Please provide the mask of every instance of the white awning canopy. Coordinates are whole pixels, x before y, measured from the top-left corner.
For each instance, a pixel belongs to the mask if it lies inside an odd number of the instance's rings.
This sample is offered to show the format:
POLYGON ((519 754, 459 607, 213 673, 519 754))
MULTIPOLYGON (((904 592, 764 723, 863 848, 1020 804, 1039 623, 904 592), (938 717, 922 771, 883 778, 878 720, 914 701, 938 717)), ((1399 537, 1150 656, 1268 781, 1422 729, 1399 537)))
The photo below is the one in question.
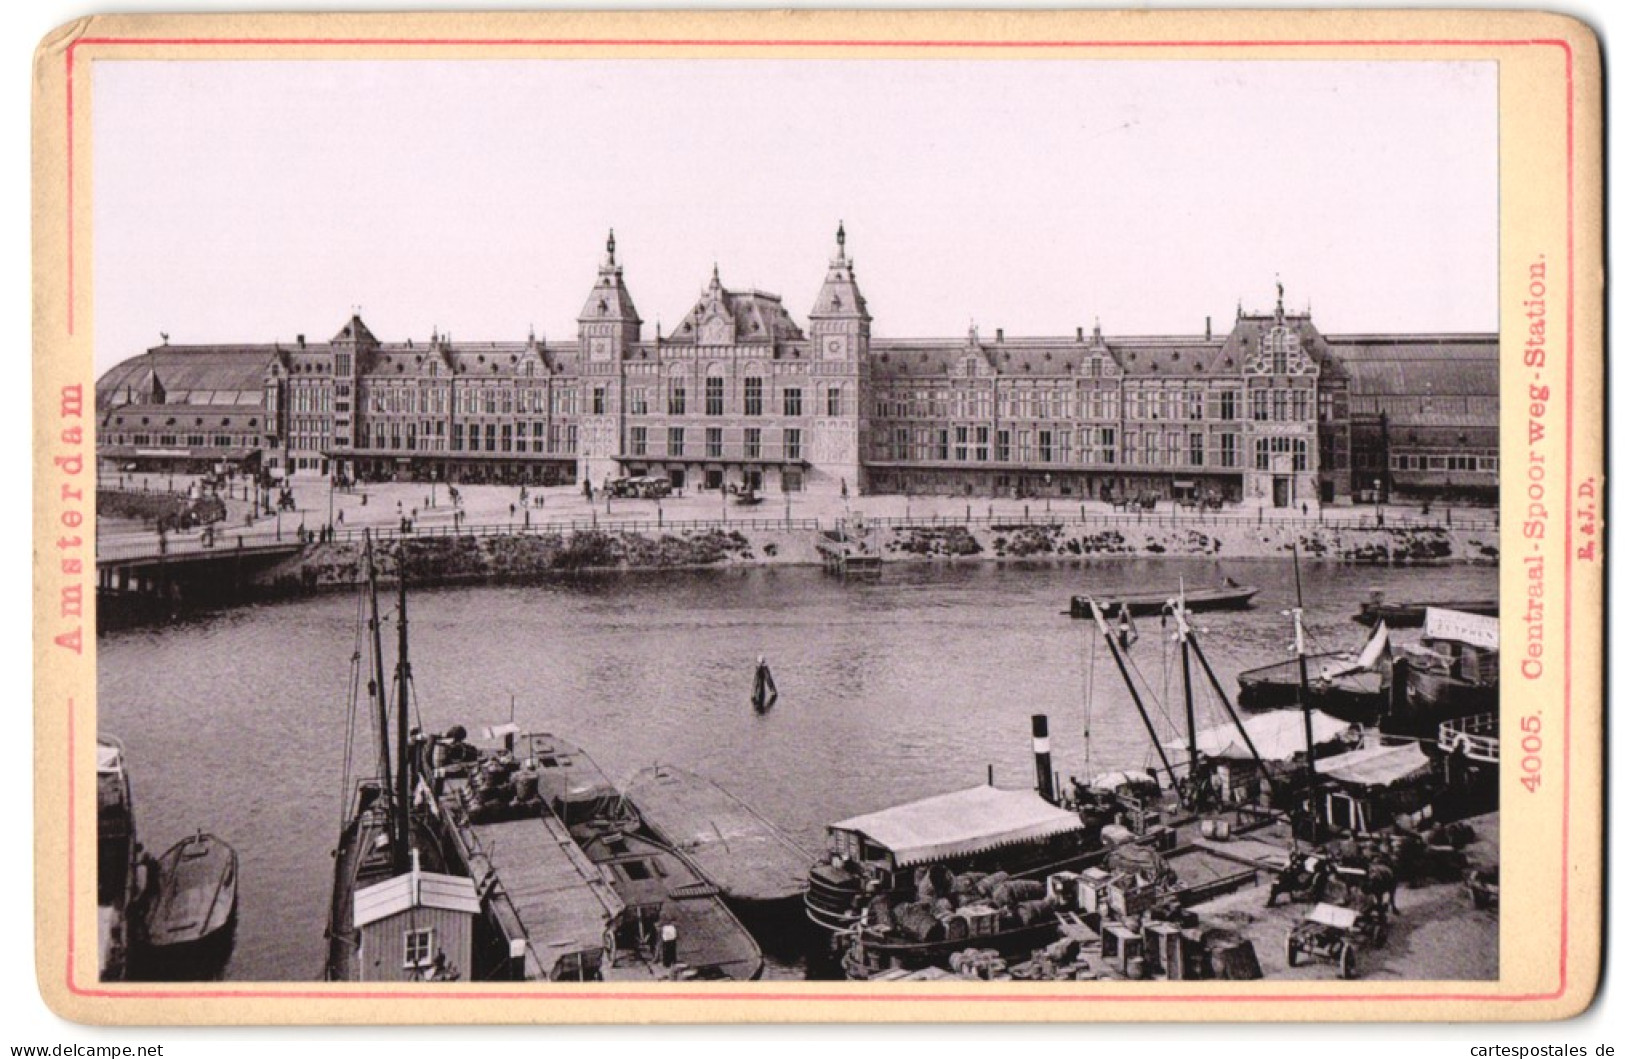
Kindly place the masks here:
POLYGON ((1008 845, 1084 829, 1079 815, 1044 801, 1034 790, 1003 790, 988 785, 936 796, 832 824, 830 830, 856 832, 872 844, 890 851, 898 867, 968 855, 1008 845))
MULTIPOLYGON (((1246 733, 1264 761, 1285 761, 1306 751, 1303 713, 1297 710, 1282 710, 1248 718, 1245 722, 1246 733)), ((1203 756, 1218 759, 1250 759, 1252 755, 1241 732, 1233 722, 1198 732, 1197 748, 1203 756)), ((1350 723, 1317 710, 1310 712, 1314 740, 1317 746, 1340 737, 1351 727, 1350 723)))
POLYGON ((1415 742, 1397 745, 1366 748, 1327 759, 1320 768, 1323 775, 1347 784, 1366 787, 1385 787, 1425 773, 1430 766, 1426 755, 1415 742))

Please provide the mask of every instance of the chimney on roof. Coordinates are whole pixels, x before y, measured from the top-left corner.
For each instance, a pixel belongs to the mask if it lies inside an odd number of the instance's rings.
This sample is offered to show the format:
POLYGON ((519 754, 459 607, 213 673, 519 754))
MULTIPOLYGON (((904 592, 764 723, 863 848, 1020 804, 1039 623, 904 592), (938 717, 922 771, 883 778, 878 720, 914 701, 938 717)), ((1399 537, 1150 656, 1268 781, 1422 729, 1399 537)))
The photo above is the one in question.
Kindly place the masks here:
POLYGON ((1076 329, 1076 341, 1081 342, 1083 341, 1083 327, 1079 325, 1076 329))
POLYGON ((306 336, 302 333, 296 336, 298 346, 301 348, 305 348, 306 344, 306 336))
POLYGON ((1002 328, 996 328, 996 342, 1001 343, 1004 341, 1004 332, 1002 328))
POLYGON ((1206 339, 1211 340, 1212 336, 1212 319, 1210 315, 1206 317, 1205 335, 1206 339))

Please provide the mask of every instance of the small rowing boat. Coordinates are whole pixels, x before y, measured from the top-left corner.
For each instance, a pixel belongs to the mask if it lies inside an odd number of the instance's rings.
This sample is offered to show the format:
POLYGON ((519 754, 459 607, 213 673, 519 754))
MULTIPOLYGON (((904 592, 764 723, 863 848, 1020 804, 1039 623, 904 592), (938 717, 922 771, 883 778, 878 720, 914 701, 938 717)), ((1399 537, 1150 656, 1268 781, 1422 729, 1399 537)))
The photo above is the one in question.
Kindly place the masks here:
MULTIPOLYGON (((1086 619, 1093 616, 1090 607, 1091 599, 1109 615, 1124 609, 1130 614, 1138 616, 1155 615, 1172 608, 1173 602, 1182 593, 1177 589, 1126 594, 1114 596, 1104 595, 1096 597, 1077 595, 1072 597, 1069 614, 1074 618, 1086 619)), ((1253 598, 1260 591, 1258 587, 1229 584, 1212 588, 1184 591, 1185 608, 1189 611, 1237 610, 1249 607, 1253 598)))
POLYGON ((238 887, 238 857, 233 848, 216 836, 200 831, 174 845, 158 861, 156 890, 144 914, 144 942, 155 964, 171 969, 183 961, 190 964, 208 962, 229 949, 236 922, 238 887))

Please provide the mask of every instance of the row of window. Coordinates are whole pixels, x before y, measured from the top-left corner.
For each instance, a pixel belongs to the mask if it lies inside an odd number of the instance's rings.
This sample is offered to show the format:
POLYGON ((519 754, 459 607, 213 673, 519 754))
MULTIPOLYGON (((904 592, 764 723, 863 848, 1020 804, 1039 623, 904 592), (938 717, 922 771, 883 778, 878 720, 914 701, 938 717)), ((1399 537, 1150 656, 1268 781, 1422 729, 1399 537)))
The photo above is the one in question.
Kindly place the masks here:
POLYGON ((1252 389, 1249 394, 1250 416, 1253 421, 1309 422, 1313 415, 1312 392, 1306 389, 1277 389, 1252 389))
POLYGON ((576 390, 569 388, 515 387, 460 387, 453 391, 438 387, 412 387, 368 388, 364 406, 374 414, 445 415, 449 402, 454 412, 460 415, 504 415, 548 412, 555 415, 572 415, 576 413, 578 401, 576 390))
POLYGON ((1498 472, 1498 456, 1480 455, 1430 455, 1396 454, 1390 457, 1390 468, 1399 471, 1443 471, 1498 472))
POLYGON ((183 445, 189 448, 250 446, 257 445, 259 441, 258 435, 200 434, 186 434, 117 433, 108 435, 103 439, 106 444, 117 445, 176 447, 183 445))
MULTIPOLYGON (((783 428, 780 438, 781 443, 775 452, 771 447, 764 448, 764 433, 761 428, 749 427, 742 431, 742 445, 737 454, 746 459, 762 459, 765 453, 787 460, 799 460, 803 458, 803 434, 800 428, 783 428)), ((667 427, 664 453, 651 452, 648 427, 632 426, 629 438, 629 455, 678 457, 700 455, 687 450, 688 431, 683 427, 667 427)), ((710 459, 720 459, 728 455, 723 428, 712 427, 705 430, 703 457, 710 459)))
MULTIPOLYGON (((751 376, 744 379, 742 412, 746 416, 762 416, 768 413, 768 398, 762 378, 751 376)), ((726 380, 720 377, 709 377, 704 380, 703 399, 703 414, 707 416, 727 415, 726 380)), ((673 381, 666 387, 666 415, 688 416, 688 390, 685 382, 673 381)), ((798 417, 806 414, 802 388, 787 387, 779 391, 779 414, 788 417, 798 417)), ((633 416, 649 415, 653 406, 651 387, 633 386, 627 392, 629 414, 633 416)), ((824 413, 831 417, 841 416, 845 405, 842 387, 832 386, 825 391, 824 413)), ((591 402, 592 414, 608 414, 607 387, 593 388, 591 402)))
POLYGON ((1305 439, 1289 437, 1267 437, 1256 440, 1254 470, 1261 471, 1281 470, 1285 468, 1277 465, 1274 457, 1282 457, 1281 463, 1285 464, 1285 458, 1290 456, 1290 465, 1292 472, 1308 471, 1308 444, 1305 439))
POLYGON ((520 420, 509 423, 453 423, 448 434, 444 420, 396 421, 360 424, 356 448, 438 452, 478 452, 575 454, 577 445, 576 425, 520 420))
MULTIPOLYGON (((992 389, 882 391, 876 395, 876 416, 881 419, 990 418, 995 405, 1001 419, 1118 419, 1120 395, 1116 390, 1083 391, 1034 389, 1000 390, 995 401, 992 389)), ((1242 391, 1238 389, 1203 390, 1128 390, 1120 394, 1125 419, 1145 421, 1236 421, 1240 415, 1242 391)), ((1314 392, 1304 387, 1250 390, 1250 416, 1257 421, 1310 421, 1314 405, 1314 392)))
POLYGON ((293 386, 290 395, 291 410, 300 413, 331 411, 334 394, 332 388, 324 387, 293 386))
MULTIPOLYGON (((1208 436, 1202 432, 1123 431, 1119 450, 1117 428, 994 428, 984 425, 960 425, 950 428, 898 427, 879 437, 878 459, 899 461, 974 462, 1116 465, 1120 454, 1124 465, 1201 467, 1211 465, 1226 468, 1238 467, 1239 435, 1232 433, 1217 434, 1217 451, 1209 453, 1208 436)), ((1308 457, 1305 443, 1298 441, 1305 463, 1308 457)))

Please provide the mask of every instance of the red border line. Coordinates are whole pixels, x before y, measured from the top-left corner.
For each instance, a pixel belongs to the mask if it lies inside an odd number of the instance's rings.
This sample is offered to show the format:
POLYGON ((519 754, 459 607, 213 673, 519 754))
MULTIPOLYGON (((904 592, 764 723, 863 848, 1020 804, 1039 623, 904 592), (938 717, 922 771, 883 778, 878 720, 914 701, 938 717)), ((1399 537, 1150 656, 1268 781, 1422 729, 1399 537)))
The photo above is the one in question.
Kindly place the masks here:
POLYGON ((734 1001, 1024 1003, 1070 1002, 1159 1003, 1443 1001, 1533 1002, 1560 999, 1568 989, 1570 806, 1572 782, 1572 662, 1574 361, 1574 85, 1572 48, 1566 40, 1541 38, 1515 39, 1104 41, 805 40, 581 38, 456 39, 452 38, 137 38, 83 37, 66 47, 68 335, 74 334, 74 51, 81 46, 218 46, 629 47, 912 48, 982 50, 1015 49, 1163 48, 1466 47, 1556 46, 1564 51, 1566 101, 1566 398, 1564 614, 1564 716, 1559 963, 1556 991, 1510 995, 1493 993, 1275 994, 1172 995, 1138 994, 931 994, 917 995, 840 993, 661 991, 489 991, 443 994, 416 991, 268 990, 264 988, 132 991, 105 987, 80 987, 75 978, 76 811, 74 699, 68 701, 69 822, 66 985, 72 996, 127 999, 249 999, 445 1001, 462 1000, 637 1000, 734 1001))
POLYGON ((1562 808, 1563 827, 1561 849, 1563 880, 1560 905, 1560 928, 1559 993, 1567 989, 1569 930, 1570 815, 1572 718, 1572 665, 1571 638, 1573 619, 1573 528, 1575 485, 1573 480, 1574 424, 1574 362, 1575 358, 1574 315, 1574 106, 1572 49, 1565 44, 1567 185, 1566 190, 1567 221, 1566 266, 1567 301, 1565 317, 1566 341, 1566 394, 1564 544, 1564 778, 1562 808))

